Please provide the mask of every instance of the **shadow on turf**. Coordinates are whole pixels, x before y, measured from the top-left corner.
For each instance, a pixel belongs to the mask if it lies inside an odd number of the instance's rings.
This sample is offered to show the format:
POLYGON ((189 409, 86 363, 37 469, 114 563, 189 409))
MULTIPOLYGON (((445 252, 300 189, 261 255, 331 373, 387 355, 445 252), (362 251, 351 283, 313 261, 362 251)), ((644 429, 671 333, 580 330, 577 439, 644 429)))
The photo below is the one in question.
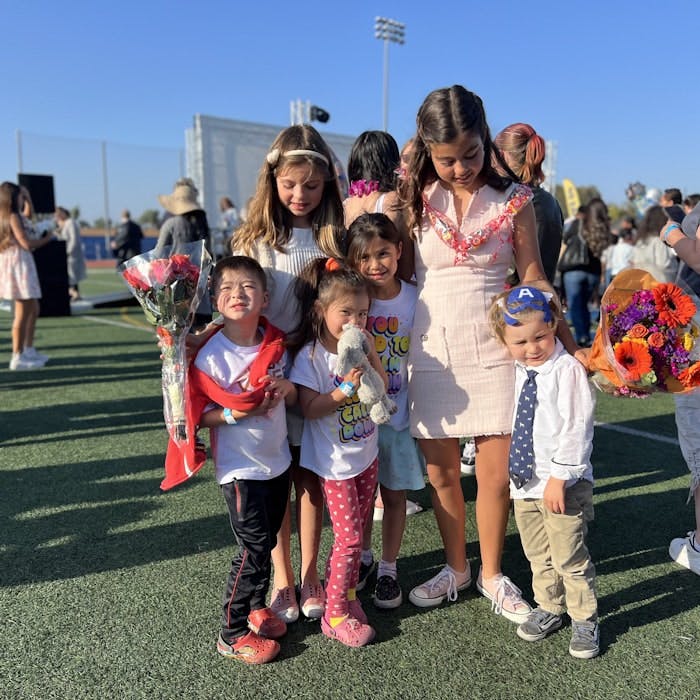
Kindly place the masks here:
MULTIPOLYGON (((0 553, 1 585, 8 586, 78 577, 85 574, 121 569, 233 546, 224 509, 212 516, 130 530, 131 525, 145 521, 162 506, 158 489, 162 466, 162 453, 7 471, 0 517, 4 546, 0 553), (139 474, 156 470, 152 479, 139 474)), ((590 546, 600 576, 641 569, 637 582, 601 597, 600 604, 607 645, 631 627, 646 625, 700 605, 700 589, 693 574, 672 565, 667 555, 668 540, 685 532, 684 522, 690 522, 690 512, 684 512, 685 488, 624 496, 625 491, 679 477, 679 463, 664 462, 665 467, 643 467, 638 455, 627 456, 621 465, 615 451, 601 450, 602 470, 627 478, 601 487, 606 500, 596 501, 596 522, 591 527, 590 546)), ((405 602, 393 611, 378 611, 371 602, 372 583, 360 596, 378 631, 378 643, 401 634, 400 623, 405 618, 431 612, 433 608, 418 609, 408 602, 408 590, 438 572, 445 561, 441 548, 401 558, 400 566, 405 602)), ((94 417, 94 405, 87 405, 76 421, 67 409, 58 419, 57 432, 80 428, 94 437, 95 431, 132 432, 134 415, 131 401, 115 401, 105 407, 105 417, 94 417)), ((503 568, 532 601, 529 566, 524 558, 517 533, 510 532, 506 538, 503 568)), ((303 652, 305 636, 318 633, 317 623, 307 622, 291 626, 285 658, 303 652)), ((45 409, 30 409, 14 415, 15 429, 45 419, 45 409)), ((473 511, 476 480, 464 477, 462 484, 468 511, 473 511)), ((143 415, 160 425, 160 400, 154 397, 143 415)), ((419 500, 427 512, 414 517, 432 518, 428 489, 410 496, 419 500)), ((478 543, 470 540, 468 550, 474 578, 478 572, 478 543)), ((459 596, 459 601, 478 596, 473 587, 459 596)), ((668 457, 668 446, 659 447, 659 455, 668 457)), ((649 458, 644 444, 638 450, 649 458)))
POLYGON ((3 505, 0 521, 4 547, 0 553, 1 586, 10 586, 78 577, 86 574, 121 569, 231 546, 232 538, 224 511, 217 515, 132 529, 133 524, 146 521, 165 505, 158 489, 162 467, 162 454, 157 454, 14 470, 7 472, 3 489, 3 505), (153 478, 143 477, 140 473, 158 470, 153 478))
POLYGON ((57 409, 51 410, 43 406, 3 412, 3 435, 8 437, 0 442, 7 447, 24 443, 27 437, 31 437, 33 443, 59 443, 66 439, 65 433, 70 433, 70 439, 93 438, 97 436, 104 436, 134 433, 163 426, 162 400, 156 395, 137 400, 123 399, 105 400, 99 403, 91 402, 63 404, 57 409))

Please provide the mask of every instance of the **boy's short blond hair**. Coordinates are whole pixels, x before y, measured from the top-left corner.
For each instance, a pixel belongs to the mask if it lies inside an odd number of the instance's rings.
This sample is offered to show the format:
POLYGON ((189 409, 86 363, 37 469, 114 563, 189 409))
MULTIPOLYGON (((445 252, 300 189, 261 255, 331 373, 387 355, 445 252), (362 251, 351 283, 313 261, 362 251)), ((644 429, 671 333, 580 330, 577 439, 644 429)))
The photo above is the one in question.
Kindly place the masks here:
MULTIPOLYGON (((541 315, 542 311, 532 308, 517 309, 514 304, 508 304, 508 299, 515 290, 528 287, 531 285, 518 285, 494 297, 488 315, 488 320, 492 333, 501 343, 505 344, 505 328, 507 324, 504 315, 504 311, 510 317, 515 319, 520 323, 526 323, 534 319, 537 314, 541 315)), ((552 316, 548 324, 554 331, 559 322, 563 318, 563 314, 560 302, 555 294, 547 302, 552 316)))

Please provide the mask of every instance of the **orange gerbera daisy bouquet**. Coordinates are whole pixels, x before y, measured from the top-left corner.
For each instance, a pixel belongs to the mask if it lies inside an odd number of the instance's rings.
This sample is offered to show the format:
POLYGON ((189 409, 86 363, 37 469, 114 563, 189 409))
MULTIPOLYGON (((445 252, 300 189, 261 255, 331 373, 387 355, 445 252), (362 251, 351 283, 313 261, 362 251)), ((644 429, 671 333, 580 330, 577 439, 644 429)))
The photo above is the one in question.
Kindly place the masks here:
POLYGON ((657 282, 649 273, 631 268, 617 275, 602 297, 600 324, 593 342, 589 366, 595 385, 603 391, 617 395, 642 397, 655 392, 684 393, 700 386, 700 330, 695 320, 696 305, 689 294, 675 284, 657 282))

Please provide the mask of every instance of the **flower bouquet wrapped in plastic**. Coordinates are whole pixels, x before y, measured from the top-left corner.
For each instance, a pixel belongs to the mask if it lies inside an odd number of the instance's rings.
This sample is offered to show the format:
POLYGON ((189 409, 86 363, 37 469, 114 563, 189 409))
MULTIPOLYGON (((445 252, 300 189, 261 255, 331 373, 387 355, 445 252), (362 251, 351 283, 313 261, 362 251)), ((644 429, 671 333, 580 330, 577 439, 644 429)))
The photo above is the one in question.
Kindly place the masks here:
POLYGON ((139 302, 149 322, 155 326, 162 351, 162 386, 164 402, 164 416, 169 435, 175 443, 184 443, 193 438, 186 422, 187 370, 185 339, 197 309, 206 291, 211 262, 211 258, 202 241, 178 246, 175 252, 169 247, 151 251, 128 260, 120 266, 121 273, 131 292, 139 302))
POLYGON ((636 269, 628 269, 618 274, 605 292, 601 301, 600 323, 593 342, 589 364, 594 384, 602 391, 616 395, 643 397, 655 392, 684 393, 700 386, 700 358, 699 327, 695 319, 696 305, 690 294, 675 284, 657 282, 649 273, 636 269))

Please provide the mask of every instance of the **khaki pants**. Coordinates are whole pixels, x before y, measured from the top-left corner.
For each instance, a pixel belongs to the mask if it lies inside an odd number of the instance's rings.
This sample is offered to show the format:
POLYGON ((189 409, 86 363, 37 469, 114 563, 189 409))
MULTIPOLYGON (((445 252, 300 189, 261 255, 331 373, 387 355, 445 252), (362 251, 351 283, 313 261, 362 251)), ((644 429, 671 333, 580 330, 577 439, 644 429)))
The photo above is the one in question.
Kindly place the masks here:
POLYGON ((566 490, 566 509, 564 514, 555 514, 545 509, 542 499, 514 499, 515 517, 525 554, 531 565, 533 576, 532 586, 535 600, 540 607, 551 613, 560 615, 567 611, 572 621, 597 621, 597 603, 595 585, 595 568, 586 545, 587 523, 593 519, 592 483, 582 480, 566 490))

